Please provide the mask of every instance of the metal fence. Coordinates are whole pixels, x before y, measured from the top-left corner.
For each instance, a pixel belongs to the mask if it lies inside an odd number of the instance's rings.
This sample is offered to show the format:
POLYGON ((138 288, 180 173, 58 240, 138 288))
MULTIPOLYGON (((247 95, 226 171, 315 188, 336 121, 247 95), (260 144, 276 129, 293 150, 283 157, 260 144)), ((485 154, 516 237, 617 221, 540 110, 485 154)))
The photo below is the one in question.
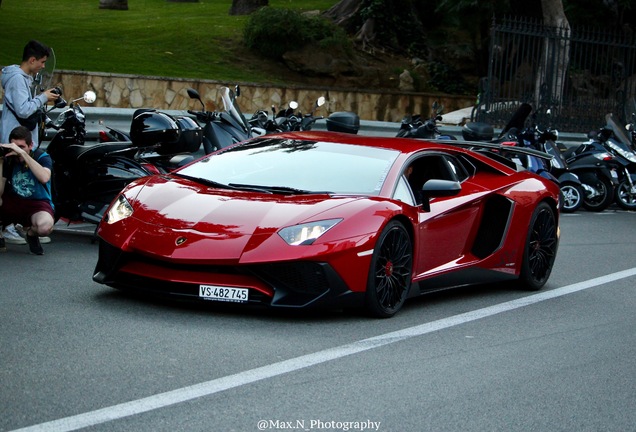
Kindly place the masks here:
POLYGON ((503 127, 519 104, 524 101, 534 106, 537 124, 553 127, 563 131, 576 132, 595 130, 604 124, 604 118, 607 113, 615 113, 624 123, 636 109, 636 37, 632 34, 610 32, 605 29, 578 29, 565 27, 548 27, 539 22, 523 19, 508 18, 499 24, 494 23, 492 28, 488 77, 481 80, 479 102, 473 113, 473 120, 487 122, 498 127, 503 127))

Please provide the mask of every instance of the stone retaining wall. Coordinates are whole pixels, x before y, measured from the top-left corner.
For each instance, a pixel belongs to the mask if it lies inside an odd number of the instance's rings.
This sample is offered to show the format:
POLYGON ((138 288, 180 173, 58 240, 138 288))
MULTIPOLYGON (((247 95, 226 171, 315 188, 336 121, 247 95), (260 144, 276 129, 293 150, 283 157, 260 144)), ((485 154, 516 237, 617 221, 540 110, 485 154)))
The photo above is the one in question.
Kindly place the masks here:
MULTIPOLYGON (((240 83, 241 93, 239 103, 242 111, 249 114, 261 109, 269 109, 272 105, 286 107, 289 101, 296 100, 300 105, 301 112, 309 112, 318 96, 325 96, 328 102, 317 114, 325 116, 335 111, 354 111, 364 120, 399 122, 407 114, 417 114, 430 115, 432 102, 437 101, 444 106, 444 112, 449 112, 471 106, 475 100, 469 97, 420 93, 394 92, 383 92, 375 93, 371 91, 322 88, 305 88, 294 86, 282 88, 250 83, 240 83)), ((71 71, 55 71, 54 84, 62 87, 65 99, 69 100, 81 97, 86 90, 94 90, 98 97, 93 106, 100 107, 127 108, 153 108, 163 110, 174 110, 201 109, 200 103, 190 100, 185 90, 191 87, 198 90, 208 110, 217 110, 217 89, 221 86, 229 86, 233 88, 234 84, 211 80, 195 80, 115 74, 106 74, 71 71)))

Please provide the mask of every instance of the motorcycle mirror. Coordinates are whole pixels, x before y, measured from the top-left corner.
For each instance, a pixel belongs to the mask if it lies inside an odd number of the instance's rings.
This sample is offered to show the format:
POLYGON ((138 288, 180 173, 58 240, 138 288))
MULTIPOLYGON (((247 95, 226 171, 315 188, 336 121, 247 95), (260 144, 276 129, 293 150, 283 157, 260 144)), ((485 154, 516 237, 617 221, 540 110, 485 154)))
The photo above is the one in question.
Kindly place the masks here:
POLYGON ((196 90, 192 88, 188 88, 187 91, 187 93, 190 99, 194 99, 198 100, 201 104, 203 108, 203 110, 205 110, 205 106, 199 94, 196 90))
POLYGON ((289 107, 294 110, 296 110, 297 109, 299 105, 297 101, 292 101, 289 103, 289 107))
POLYGON ((192 99, 195 99, 200 100, 200 96, 198 92, 194 89, 192 88, 188 88, 187 91, 188 96, 192 99))
POLYGON ((322 96, 317 99, 316 104, 317 107, 320 107, 325 104, 325 100, 326 101, 324 96, 322 96))
POLYGON ((241 86, 237 85, 235 87, 235 96, 238 97, 239 97, 241 93, 240 91, 240 87, 241 86))
POLYGON ((91 90, 87 91, 86 91, 83 96, 83 100, 87 103, 91 103, 95 102, 96 98, 96 93, 93 91, 89 91, 91 90))

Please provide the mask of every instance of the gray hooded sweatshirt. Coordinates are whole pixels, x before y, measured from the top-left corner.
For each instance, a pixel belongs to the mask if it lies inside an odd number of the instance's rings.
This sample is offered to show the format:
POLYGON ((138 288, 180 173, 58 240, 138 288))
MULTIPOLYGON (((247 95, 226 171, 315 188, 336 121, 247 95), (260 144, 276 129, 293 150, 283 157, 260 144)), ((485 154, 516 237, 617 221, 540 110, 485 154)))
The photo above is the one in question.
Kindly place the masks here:
MULTIPOLYGON (((2 69, 1 83, 4 93, 2 112, 2 116, 0 126, 0 142, 5 143, 9 143, 9 135, 14 128, 20 125, 13 113, 7 108, 7 104, 22 118, 27 118, 41 108, 47 104, 48 100, 45 94, 41 94, 33 98, 31 92, 31 87, 33 84, 33 77, 27 74, 21 69, 19 65, 11 65, 2 69)), ((36 127, 32 132, 33 141, 37 146, 38 140, 38 128, 36 127)))

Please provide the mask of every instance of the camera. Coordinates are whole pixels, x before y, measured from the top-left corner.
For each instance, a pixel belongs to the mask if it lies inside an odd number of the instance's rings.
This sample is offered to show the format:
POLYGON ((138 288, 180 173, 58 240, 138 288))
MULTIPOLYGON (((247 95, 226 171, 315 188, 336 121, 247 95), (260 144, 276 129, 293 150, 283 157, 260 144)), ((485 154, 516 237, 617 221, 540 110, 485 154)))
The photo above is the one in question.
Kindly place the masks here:
POLYGON ((60 87, 58 85, 51 90, 51 92, 59 96, 63 95, 62 94, 62 91, 60 87))
POLYGON ((0 157, 4 157, 7 153, 11 150, 4 147, 0 147, 0 157))

